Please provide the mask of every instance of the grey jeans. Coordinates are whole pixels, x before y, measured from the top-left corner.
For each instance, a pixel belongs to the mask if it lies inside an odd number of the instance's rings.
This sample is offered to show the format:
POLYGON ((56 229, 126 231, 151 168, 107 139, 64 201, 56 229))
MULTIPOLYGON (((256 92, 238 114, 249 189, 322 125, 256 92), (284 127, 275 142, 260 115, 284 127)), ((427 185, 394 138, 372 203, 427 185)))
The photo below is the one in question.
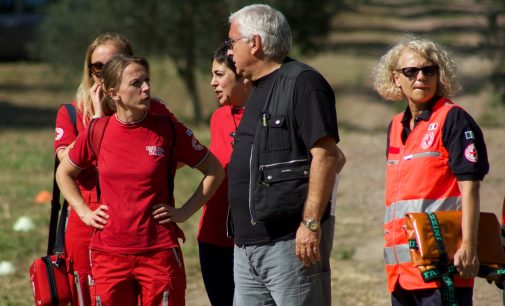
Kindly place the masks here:
POLYGON ((234 306, 265 306, 269 305, 290 306, 331 306, 331 278, 329 258, 332 250, 334 227, 334 217, 331 216, 321 224, 322 236, 320 244, 321 261, 306 268, 295 254, 295 239, 278 241, 266 244, 246 246, 234 246, 234 279, 235 283, 234 306))

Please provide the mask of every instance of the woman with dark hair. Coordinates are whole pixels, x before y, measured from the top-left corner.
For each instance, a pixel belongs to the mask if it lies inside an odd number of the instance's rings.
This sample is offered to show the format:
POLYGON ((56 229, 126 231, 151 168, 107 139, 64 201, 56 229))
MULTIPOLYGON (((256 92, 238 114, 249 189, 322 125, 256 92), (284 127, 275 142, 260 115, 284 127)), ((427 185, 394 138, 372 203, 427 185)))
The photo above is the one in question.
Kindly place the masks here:
MULTIPOLYGON (((227 233, 228 197, 227 179, 225 179, 214 195, 205 205, 200 221, 200 226, 197 237, 199 246, 200 263, 204 282, 210 302, 215 306, 221 306, 232 305, 234 288, 233 273, 233 238, 227 233)), ((213 114, 210 121, 211 142, 209 149, 217 158, 226 170, 233 148, 235 133, 243 115, 244 109, 252 84, 236 73, 235 66, 231 58, 227 56, 227 45, 223 45, 214 52, 212 63, 212 79, 210 84, 214 90, 220 106, 213 114)))
POLYGON ((178 239, 184 237, 176 223, 184 222, 212 196, 224 177, 224 172, 215 156, 197 141, 193 133, 173 116, 159 116, 148 113, 151 105, 149 65, 145 59, 126 55, 117 55, 104 65, 102 86, 108 102, 115 110, 115 114, 93 120, 90 124, 77 138, 58 168, 56 176, 63 195, 84 224, 94 228, 90 246, 90 255, 94 280, 93 293, 95 305, 174 305, 181 306, 185 304, 186 279, 182 254, 178 239), (181 162, 199 170, 204 176, 194 194, 180 207, 173 206, 173 190, 167 188, 173 181, 176 162, 181 162), (95 166, 99 169, 101 197, 97 208, 89 208, 75 181, 83 169, 89 169, 95 166))

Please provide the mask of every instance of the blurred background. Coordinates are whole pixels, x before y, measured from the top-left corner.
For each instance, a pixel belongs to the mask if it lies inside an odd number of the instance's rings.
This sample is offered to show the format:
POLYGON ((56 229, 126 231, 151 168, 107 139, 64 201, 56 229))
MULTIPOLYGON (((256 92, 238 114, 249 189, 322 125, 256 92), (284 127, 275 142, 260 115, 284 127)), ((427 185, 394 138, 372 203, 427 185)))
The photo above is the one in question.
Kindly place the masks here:
MULTIPOLYGON (((32 261, 45 252, 50 205, 43 192, 52 189, 54 123, 57 107, 73 100, 81 77, 86 47, 98 34, 109 31, 122 33, 131 41, 136 54, 148 58, 151 65, 152 95, 162 98, 179 119, 192 128, 203 143, 209 144, 208 119, 218 105, 209 84, 212 52, 227 38, 229 14, 252 1, 232 0, 143 0, 0 0, 0 305, 33 305, 28 269, 32 261)), ((333 305, 389 305, 382 259, 382 228, 384 188, 385 134, 391 115, 404 109, 405 103, 386 103, 373 91, 371 73, 380 56, 405 34, 417 34, 435 40, 449 47, 457 61, 464 92, 453 100, 464 107, 483 129, 492 168, 481 188, 482 210, 494 212, 501 217, 501 206, 505 192, 505 0, 453 0, 445 1, 413 0, 273 0, 256 2, 267 3, 284 12, 292 28, 294 45, 290 55, 315 67, 326 77, 335 91, 342 148, 348 161, 342 175, 337 206, 338 215, 332 261, 333 305)), ((187 305, 208 305, 199 270, 195 235, 199 217, 198 213, 182 226, 188 239, 183 246, 188 276, 187 305)), ((181 204, 201 179, 191 169, 181 169, 176 178, 176 200, 181 204)), ((501 291, 479 279, 474 296, 474 305, 501 305, 501 291)))

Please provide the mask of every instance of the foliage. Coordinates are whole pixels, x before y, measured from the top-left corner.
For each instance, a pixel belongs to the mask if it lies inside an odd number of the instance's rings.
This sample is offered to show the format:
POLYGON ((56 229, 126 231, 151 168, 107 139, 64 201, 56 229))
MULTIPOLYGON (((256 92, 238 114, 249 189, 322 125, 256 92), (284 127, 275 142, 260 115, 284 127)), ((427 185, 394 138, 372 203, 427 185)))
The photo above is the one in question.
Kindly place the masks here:
POLYGON ((495 89, 501 97, 501 102, 505 105, 505 25, 499 22, 500 15, 505 18, 505 0, 481 0, 477 2, 483 4, 487 24, 486 42, 489 56, 495 59, 495 67, 490 79, 495 89))
MULTIPOLYGON (((202 121, 202 117, 195 75, 199 68, 207 71, 212 52, 227 37, 228 25, 227 18, 229 13, 251 2, 242 0, 222 0, 208 1, 204 0, 170 1, 147 0, 143 1, 130 0, 114 1, 88 0, 61 0, 49 6, 46 19, 38 30, 39 38, 31 48, 33 54, 60 67, 75 71, 81 67, 87 45, 99 34, 108 31, 124 33, 131 41, 136 53, 145 56, 166 56, 171 59, 192 100, 195 121, 202 121)), ((291 24, 294 38, 302 55, 322 47, 321 39, 329 32, 331 19, 340 4, 340 0, 314 0, 310 1, 296 0, 281 1, 273 0, 267 2, 283 11, 291 24)))

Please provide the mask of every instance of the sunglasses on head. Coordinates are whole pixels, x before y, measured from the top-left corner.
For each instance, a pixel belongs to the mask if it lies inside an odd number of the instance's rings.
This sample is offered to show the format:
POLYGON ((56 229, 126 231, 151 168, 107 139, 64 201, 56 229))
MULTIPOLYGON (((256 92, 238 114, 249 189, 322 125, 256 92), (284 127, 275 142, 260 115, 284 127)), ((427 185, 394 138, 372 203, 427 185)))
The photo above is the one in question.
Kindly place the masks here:
POLYGON ((101 77, 102 76, 102 72, 105 64, 101 62, 97 62, 88 64, 89 69, 91 74, 97 77, 101 77))
POLYGON ((418 75, 419 71, 422 71, 424 76, 433 76, 437 74, 440 67, 436 66, 426 66, 424 67, 407 67, 399 69, 402 73, 404 75, 407 77, 412 78, 410 77, 415 77, 418 75))

